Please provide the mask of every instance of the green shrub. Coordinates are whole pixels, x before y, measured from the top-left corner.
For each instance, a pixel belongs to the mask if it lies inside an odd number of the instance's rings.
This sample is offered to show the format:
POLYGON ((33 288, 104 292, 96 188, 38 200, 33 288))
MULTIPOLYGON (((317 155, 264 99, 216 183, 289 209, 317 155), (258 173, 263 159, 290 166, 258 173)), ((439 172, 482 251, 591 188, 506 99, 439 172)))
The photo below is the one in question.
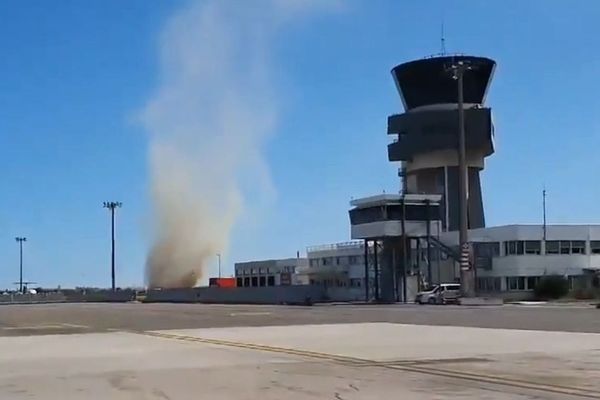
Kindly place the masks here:
POLYGON ((567 279, 561 276, 543 276, 538 282, 535 287, 534 293, 536 298, 545 300, 552 299, 557 299, 566 296, 569 290, 568 281, 567 279))
POLYGON ((579 300, 588 300, 596 298, 597 295, 596 290, 598 289, 588 288, 578 288, 574 290, 572 294, 574 299, 579 300))

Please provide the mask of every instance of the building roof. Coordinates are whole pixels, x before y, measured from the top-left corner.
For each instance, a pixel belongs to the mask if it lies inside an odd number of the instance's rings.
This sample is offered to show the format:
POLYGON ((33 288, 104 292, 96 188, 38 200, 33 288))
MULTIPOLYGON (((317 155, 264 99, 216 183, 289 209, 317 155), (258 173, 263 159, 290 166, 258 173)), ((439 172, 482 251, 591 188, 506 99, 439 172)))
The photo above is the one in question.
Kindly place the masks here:
POLYGON ((436 194, 387 194, 380 194, 356 199, 350 200, 350 205, 357 208, 363 208, 376 206, 380 205, 399 204, 404 200, 407 205, 411 204, 422 204, 428 200, 434 204, 438 203, 442 200, 442 195, 436 194))

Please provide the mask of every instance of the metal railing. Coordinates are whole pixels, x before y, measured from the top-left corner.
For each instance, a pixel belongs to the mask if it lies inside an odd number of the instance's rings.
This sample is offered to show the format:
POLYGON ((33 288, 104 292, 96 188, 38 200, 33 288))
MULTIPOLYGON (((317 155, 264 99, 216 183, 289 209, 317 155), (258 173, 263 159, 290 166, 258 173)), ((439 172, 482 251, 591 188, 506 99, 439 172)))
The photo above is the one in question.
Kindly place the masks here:
POLYGON ((458 250, 449 246, 442 242, 436 237, 434 236, 430 236, 430 242, 433 246, 434 247, 439 249, 447 255, 456 261, 459 262, 460 258, 460 254, 458 250))
POLYGON ((329 250, 352 249, 364 248, 364 241, 348 241, 350 242, 345 242, 330 244, 310 246, 309 245, 306 249, 307 252, 325 251, 329 250))

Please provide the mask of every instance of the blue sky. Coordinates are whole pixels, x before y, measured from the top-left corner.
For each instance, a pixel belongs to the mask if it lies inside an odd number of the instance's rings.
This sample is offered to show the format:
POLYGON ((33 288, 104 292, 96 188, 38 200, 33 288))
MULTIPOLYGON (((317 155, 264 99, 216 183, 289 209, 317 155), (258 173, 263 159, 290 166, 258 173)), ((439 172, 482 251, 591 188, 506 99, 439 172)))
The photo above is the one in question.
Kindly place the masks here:
MULTIPOLYGON (((496 125, 496 153, 488 159, 482 180, 488 225, 541 222, 541 191, 544 183, 548 192, 548 222, 599 223, 600 120, 599 81, 600 55, 596 50, 600 4, 594 1, 421 1, 349 0, 338 9, 313 15, 281 31, 272 47, 273 87, 281 103, 276 131, 263 148, 277 194, 259 223, 244 225, 245 217, 235 228, 224 271, 231 273, 233 261, 292 256, 307 245, 349 240, 347 209, 350 198, 399 189, 395 169, 386 159, 386 116, 403 110, 389 71, 396 64, 435 53, 440 49, 440 22, 445 21, 447 50, 491 57, 499 62, 488 98, 496 125)), ((25 236, 25 278, 46 286, 109 285, 109 214, 101 206, 106 199, 123 201, 117 225, 118 284, 141 284, 149 238, 144 228, 149 214, 147 158, 148 137, 134 117, 158 85, 158 37, 167 19, 187 2, 182 1, 110 0, 70 1, 16 0, 0 2, 0 77, 0 177, 3 189, 0 204, 0 287, 8 287, 18 276, 18 249, 14 236, 25 236)))

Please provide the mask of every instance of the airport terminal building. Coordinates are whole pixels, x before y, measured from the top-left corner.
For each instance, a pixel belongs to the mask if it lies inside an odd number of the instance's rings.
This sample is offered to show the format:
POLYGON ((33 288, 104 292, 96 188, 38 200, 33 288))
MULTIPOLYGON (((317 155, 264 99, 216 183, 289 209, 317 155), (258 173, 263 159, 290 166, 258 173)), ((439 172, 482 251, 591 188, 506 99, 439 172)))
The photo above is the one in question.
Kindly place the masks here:
MULTIPOLYGON (((516 292, 525 292, 532 291, 541 276, 556 275, 567 277, 572 290, 589 286, 594 280, 596 275, 600 270, 600 225, 506 225, 469 230, 469 237, 473 250, 473 258, 472 262, 476 269, 476 281, 478 292, 483 293, 513 292, 513 297, 518 297, 516 292)), ((458 246, 458 232, 443 232, 439 238, 445 243, 458 246)), ((440 268, 447 270, 455 266, 453 261, 447 258, 440 263, 440 268)))
MULTIPOLYGON (((600 225, 505 225, 469 230, 469 238, 473 248, 473 264, 476 269, 476 284, 478 293, 518 299, 530 297, 537 281, 543 276, 556 275, 567 277, 572 290, 589 287, 600 272, 600 225)), ((294 284, 316 285, 347 290, 349 296, 358 300, 364 299, 366 284, 372 289, 376 286, 373 270, 367 272, 370 279, 366 280, 364 240, 307 247, 307 258, 260 261, 236 264, 236 274, 239 286, 264 286, 294 284), (268 276, 291 273, 290 278, 268 276)), ((459 270, 458 263, 438 248, 431 246, 428 260, 426 239, 421 239, 413 250, 407 274, 419 280, 421 287, 442 283, 459 281, 459 270), (431 270, 431 282, 428 282, 428 271, 431 270)), ((451 246, 458 246, 458 231, 439 233, 439 240, 451 246)), ((367 251, 368 265, 372 265, 373 251, 372 245, 367 251)))

